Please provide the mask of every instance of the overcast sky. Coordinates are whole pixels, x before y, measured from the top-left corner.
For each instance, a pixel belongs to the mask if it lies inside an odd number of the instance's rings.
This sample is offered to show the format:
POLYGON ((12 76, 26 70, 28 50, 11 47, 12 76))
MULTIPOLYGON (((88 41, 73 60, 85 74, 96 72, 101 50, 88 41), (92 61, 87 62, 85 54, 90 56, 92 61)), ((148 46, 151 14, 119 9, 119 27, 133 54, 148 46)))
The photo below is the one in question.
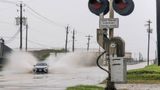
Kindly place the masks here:
MULTIPOLYGON (((76 38, 75 47, 78 48, 86 48, 87 46, 87 38, 84 36, 91 35, 92 35, 91 41, 90 48, 98 48, 98 45, 96 39, 96 29, 98 28, 99 24, 99 17, 96 16, 89 11, 88 6, 88 0, 23 0, 24 5, 25 3, 24 10, 24 14, 22 14, 28 18, 29 30, 29 41, 30 39, 29 46, 31 48, 47 48, 60 47, 64 47, 65 37, 65 32, 66 32, 65 28, 68 24, 70 26, 69 39, 69 45, 67 46, 71 47, 72 45, 72 30, 75 29, 76 31, 76 38), (37 13, 51 20, 51 21, 45 19, 36 14, 37 13), (32 11, 34 10, 35 12, 32 11)), ((132 52, 134 57, 138 57, 138 53, 140 52, 143 54, 144 58, 146 58, 147 52, 147 27, 144 25, 148 23, 146 21, 150 19, 152 21, 151 28, 153 29, 153 33, 151 35, 151 43, 150 50, 151 58, 155 58, 156 42, 156 0, 133 0, 135 4, 135 8, 132 14, 128 16, 121 16, 115 13, 115 18, 119 18, 120 21, 119 28, 115 29, 115 33, 114 36, 118 36, 122 37, 125 41, 126 45, 126 51, 128 52, 132 52)), ((8 2, 9 0, 0 0, 0 37, 2 37, 6 40, 6 44, 11 47, 14 48, 18 48, 19 46, 19 33, 14 40, 10 40, 12 36, 16 33, 19 28, 20 27, 15 25, 15 17, 19 16, 19 12, 16 11, 20 8, 18 7, 19 1, 17 0, 10 0, 12 2, 8 2)), ((23 38, 25 33, 25 29, 24 27, 23 34, 23 38)), ((23 48, 25 45, 25 43, 23 43, 23 48)), ((105 17, 107 18, 107 14, 105 17)))

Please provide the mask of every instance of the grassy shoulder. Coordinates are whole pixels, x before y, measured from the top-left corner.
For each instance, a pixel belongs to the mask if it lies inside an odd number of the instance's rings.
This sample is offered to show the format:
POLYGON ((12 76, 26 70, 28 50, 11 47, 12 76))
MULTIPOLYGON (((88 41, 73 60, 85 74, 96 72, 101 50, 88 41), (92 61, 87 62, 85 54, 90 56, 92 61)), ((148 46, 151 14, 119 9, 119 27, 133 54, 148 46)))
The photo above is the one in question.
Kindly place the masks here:
POLYGON ((31 51, 34 55, 36 57, 41 61, 45 60, 50 54, 51 53, 64 53, 65 52, 64 49, 58 49, 60 50, 52 49, 45 49, 41 50, 31 51))
POLYGON ((79 86, 69 87, 68 86, 67 90, 105 90, 103 89, 105 88, 96 86, 88 85, 77 85, 79 86))
MULTIPOLYGON (((129 83, 136 84, 134 83, 138 84, 136 83, 145 84, 160 84, 160 67, 156 65, 149 65, 151 66, 146 66, 145 68, 130 70, 127 72, 127 82, 129 83)), ((67 90, 105 90, 103 89, 105 88, 96 86, 82 85, 77 85, 79 86, 68 87, 67 90)), ((106 81, 105 79, 102 83, 102 84, 106 83, 106 81)))
POLYGON ((148 84, 146 83, 151 84, 158 84, 156 83, 160 84, 160 67, 156 65, 149 65, 151 66, 147 66, 144 68, 139 69, 129 70, 127 73, 127 79, 128 83, 145 83, 148 84))

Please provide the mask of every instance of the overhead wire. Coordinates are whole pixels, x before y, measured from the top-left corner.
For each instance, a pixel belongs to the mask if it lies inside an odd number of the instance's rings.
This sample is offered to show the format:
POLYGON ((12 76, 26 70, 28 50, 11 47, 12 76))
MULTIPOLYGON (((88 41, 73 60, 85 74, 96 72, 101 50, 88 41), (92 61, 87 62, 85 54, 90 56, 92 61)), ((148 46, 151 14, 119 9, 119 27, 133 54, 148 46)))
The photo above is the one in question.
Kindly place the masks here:
POLYGON ((28 40, 28 42, 41 46, 47 48, 45 47, 52 48, 53 48, 53 47, 46 45, 45 45, 41 43, 30 40, 28 40))
POLYGON ((49 22, 57 26, 62 27, 64 28, 65 26, 54 21, 49 19, 36 11, 30 7, 30 6, 26 4, 26 7, 36 14, 37 15, 49 22))
POLYGON ((50 24, 50 23, 43 19, 39 17, 32 13, 33 12, 28 11, 30 14, 39 20, 40 20, 46 23, 50 24))
POLYGON ((6 0, 0 0, 0 2, 12 4, 17 4, 17 2, 6 0))
POLYGON ((29 3, 35 1, 37 0, 29 0, 27 1, 25 2, 27 3, 29 3))
POLYGON ((5 21, 0 21, 0 23, 5 24, 14 25, 10 23, 5 21))
MULTIPOLYGON (((47 48, 45 47, 50 48, 54 48, 51 46, 49 46, 35 41, 29 40, 28 41, 28 42, 39 46, 43 47, 47 48)), ((15 39, 9 42, 9 40, 5 40, 5 44, 8 44, 16 39, 20 39, 17 37, 13 37, 15 38, 9 37, 5 36, 7 37, 2 37, 4 38, 8 38, 15 39)), ((21 39, 25 40, 25 38, 23 38, 21 39)))
POLYGON ((10 9, 14 9, 12 8, 16 6, 9 6, 11 7, 0 8, 0 11, 3 12, 8 11, 10 9))
POLYGON ((10 43, 15 40, 17 35, 19 34, 20 30, 17 30, 16 32, 10 39, 5 41, 6 44, 10 43))
MULTIPOLYGON (((54 21, 49 19, 36 11, 30 7, 30 6, 25 4, 25 5, 29 10, 33 12, 32 15, 34 15, 36 17, 48 23, 56 25, 56 26, 65 28, 65 26, 54 21), (38 15, 40 17, 37 17, 38 15), (33 14, 33 13, 34 13, 35 14, 33 14), (37 15, 37 16, 36 16, 36 15, 37 15)), ((19 34, 20 30, 17 30, 16 32, 10 39, 6 40, 5 44, 6 43, 10 43, 16 39, 18 34, 19 34)), ((36 44, 40 46, 47 47, 45 46, 50 47, 52 46, 45 45, 40 43, 38 43, 34 41, 28 40, 31 44, 32 43, 36 44)), ((0 2, 8 3, 13 4, 17 5, 16 4, 18 3, 12 1, 6 0, 0 0, 0 2)), ((32 0, 30 0, 30 1, 31 1, 32 0)), ((7 24, 7 23, 6 22, 6 24, 7 24)))

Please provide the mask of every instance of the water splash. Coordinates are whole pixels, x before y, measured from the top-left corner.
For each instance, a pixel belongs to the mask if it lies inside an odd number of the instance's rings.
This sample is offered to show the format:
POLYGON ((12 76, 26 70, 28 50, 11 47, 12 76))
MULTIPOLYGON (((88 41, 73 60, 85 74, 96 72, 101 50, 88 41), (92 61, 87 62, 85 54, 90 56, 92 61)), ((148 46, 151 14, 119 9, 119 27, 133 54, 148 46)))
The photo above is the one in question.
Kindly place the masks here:
POLYGON ((54 56, 51 55, 48 59, 47 58, 44 62, 48 63, 49 67, 49 72, 52 73, 60 73, 64 72, 62 73, 66 72, 75 71, 75 69, 86 67, 95 66, 96 64, 96 60, 97 56, 96 53, 79 52, 74 52, 76 53, 68 53, 61 56, 61 58, 57 57, 58 58, 53 57, 55 58, 50 58, 54 56))
MULTIPOLYGON (((68 73, 73 72, 80 68, 94 66, 96 65, 96 60, 97 56, 96 53, 79 52, 74 52, 76 53, 62 53, 58 54, 58 56, 51 55, 44 61, 43 62, 47 63, 49 66, 49 73, 68 73)), ((14 52, 10 54, 7 56, 8 62, 5 66, 3 70, 4 73, 31 73, 34 66, 38 61, 31 53, 27 52, 23 52, 19 51, 20 52, 14 52)))
POLYGON ((6 64, 3 69, 3 73, 28 73, 32 71, 33 67, 37 62, 38 61, 32 54, 28 52, 16 51, 17 52, 13 52, 7 56, 7 60, 8 60, 6 64))

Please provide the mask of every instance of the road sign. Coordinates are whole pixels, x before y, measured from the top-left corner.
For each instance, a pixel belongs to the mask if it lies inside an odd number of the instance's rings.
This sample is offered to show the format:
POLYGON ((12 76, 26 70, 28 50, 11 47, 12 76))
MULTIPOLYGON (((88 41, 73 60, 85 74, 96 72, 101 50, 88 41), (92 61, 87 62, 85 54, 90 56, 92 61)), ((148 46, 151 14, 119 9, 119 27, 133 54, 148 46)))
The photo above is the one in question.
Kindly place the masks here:
POLYGON ((101 19, 99 24, 101 24, 99 25, 103 28, 118 28, 119 26, 119 19, 117 18, 103 18, 105 19, 101 19))

